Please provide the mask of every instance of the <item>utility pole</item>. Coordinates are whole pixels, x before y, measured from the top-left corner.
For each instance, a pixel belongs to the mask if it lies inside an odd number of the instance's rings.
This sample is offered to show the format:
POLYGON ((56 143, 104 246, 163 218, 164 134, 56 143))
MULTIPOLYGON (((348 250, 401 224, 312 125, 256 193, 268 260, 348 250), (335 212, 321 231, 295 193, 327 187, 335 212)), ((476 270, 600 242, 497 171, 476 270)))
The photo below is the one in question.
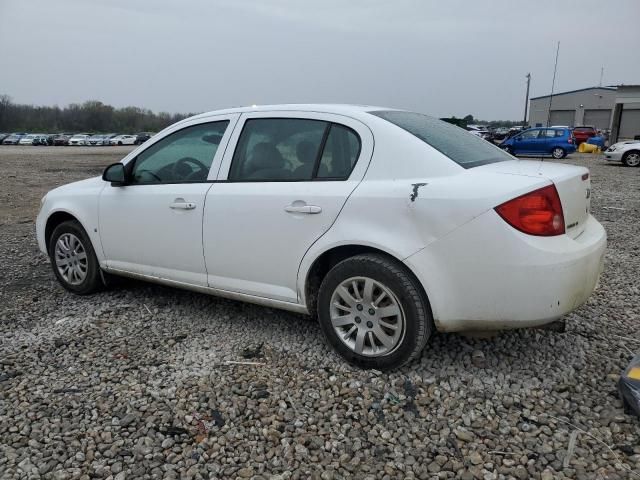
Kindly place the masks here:
POLYGON ((556 76, 558 59, 560 43, 560 41, 558 41, 556 54, 555 61, 554 72, 553 76, 551 92, 549 102, 549 106, 547 124, 546 126, 549 127, 550 125, 551 110, 556 76))
POLYGON ((523 126, 526 126, 527 124, 528 102, 529 104, 529 92, 530 86, 531 74, 529 73, 526 75, 527 83, 524 114, 523 126))
POLYGON ((604 66, 601 67, 601 71, 600 78, 599 87, 602 87, 603 79, 604 70, 604 66))

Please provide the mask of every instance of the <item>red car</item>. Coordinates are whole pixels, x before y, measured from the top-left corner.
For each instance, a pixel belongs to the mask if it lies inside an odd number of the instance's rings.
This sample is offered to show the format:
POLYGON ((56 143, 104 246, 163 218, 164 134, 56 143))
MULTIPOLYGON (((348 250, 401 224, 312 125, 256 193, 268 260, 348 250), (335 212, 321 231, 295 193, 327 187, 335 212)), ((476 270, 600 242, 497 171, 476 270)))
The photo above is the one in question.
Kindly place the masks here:
POLYGON ((573 128, 573 135, 575 139, 576 146, 578 146, 582 143, 587 141, 590 138, 597 135, 597 132, 595 128, 590 126, 582 126, 573 128))

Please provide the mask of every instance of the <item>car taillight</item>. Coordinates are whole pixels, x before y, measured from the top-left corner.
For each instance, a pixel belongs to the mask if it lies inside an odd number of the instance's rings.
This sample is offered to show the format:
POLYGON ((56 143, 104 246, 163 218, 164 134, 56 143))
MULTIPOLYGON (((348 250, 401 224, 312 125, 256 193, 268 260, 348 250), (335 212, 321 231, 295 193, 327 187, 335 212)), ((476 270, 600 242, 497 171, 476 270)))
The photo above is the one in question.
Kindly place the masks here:
POLYGON ((574 139, 573 136, 570 136, 568 140, 568 143, 572 144, 574 143, 574 139))
POLYGON ((523 233, 540 236, 552 236, 565 234, 565 227, 562 206, 556 187, 552 184, 506 202, 495 208, 496 212, 510 225, 523 233))

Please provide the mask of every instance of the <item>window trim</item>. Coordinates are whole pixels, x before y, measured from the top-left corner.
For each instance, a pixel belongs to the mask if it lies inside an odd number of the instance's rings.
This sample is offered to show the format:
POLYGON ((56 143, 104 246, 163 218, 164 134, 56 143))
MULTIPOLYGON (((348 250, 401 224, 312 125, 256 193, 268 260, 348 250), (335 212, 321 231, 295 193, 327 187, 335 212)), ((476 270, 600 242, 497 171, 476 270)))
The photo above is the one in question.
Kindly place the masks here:
POLYGON ((302 182, 347 181, 351 175, 359 161, 362 150, 362 139, 359 133, 355 129, 344 124, 330 120, 319 118, 310 118, 290 116, 261 116, 257 117, 250 117, 244 120, 242 127, 235 143, 233 152, 231 155, 231 160, 227 174, 227 179, 214 181, 214 183, 281 183, 285 182, 292 183, 302 182), (244 133, 247 123, 253 120, 296 120, 317 121, 325 123, 327 125, 325 129, 313 170, 311 179, 272 179, 266 180, 254 179, 233 179, 229 178, 233 168, 235 158, 235 154, 244 133), (347 175, 343 177, 324 177, 318 178, 317 173, 331 128, 334 124, 344 128, 353 133, 357 138, 359 147, 356 155, 356 159, 347 175))
POLYGON ((223 144, 226 136, 230 129, 235 128, 235 124, 230 117, 221 119, 195 123, 183 126, 168 133, 127 161, 124 167, 127 178, 132 179, 134 169, 140 155, 147 151, 155 145, 172 136, 186 129, 214 123, 227 122, 227 126, 221 137, 220 143, 216 152, 211 160, 211 164, 207 173, 207 178, 203 181, 178 181, 151 183, 134 183, 129 181, 122 186, 151 186, 168 185, 191 184, 213 183, 216 180, 208 180, 213 168, 215 160, 218 155, 218 151, 223 144))

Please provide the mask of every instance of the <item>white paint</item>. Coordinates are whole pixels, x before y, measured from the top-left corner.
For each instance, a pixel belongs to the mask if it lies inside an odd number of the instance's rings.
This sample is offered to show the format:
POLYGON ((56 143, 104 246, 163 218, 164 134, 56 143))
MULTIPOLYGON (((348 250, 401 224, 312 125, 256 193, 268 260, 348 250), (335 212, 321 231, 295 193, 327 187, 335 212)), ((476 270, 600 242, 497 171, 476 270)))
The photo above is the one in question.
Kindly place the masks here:
POLYGON ((322 253, 345 244, 375 247, 404 262, 422 283, 431 303, 437 327, 445 331, 519 327, 547 323, 580 306, 596 286, 607 238, 603 228, 587 211, 589 182, 582 180, 585 168, 537 161, 516 160, 465 169, 409 133, 367 112, 378 108, 343 105, 286 105, 243 108, 202 114, 172 125, 126 156, 122 161, 125 165, 150 146, 183 126, 229 118, 230 124, 214 158, 207 183, 114 187, 96 178, 58 188, 46 195, 36 224, 39 247, 46 252, 44 232, 47 219, 58 210, 74 214, 89 234, 102 268, 122 274, 295 311, 306 311, 305 286, 311 265, 322 253), (235 147, 245 120, 260 117, 293 117, 326 120, 346 125, 359 132, 363 147, 354 171, 347 181, 305 182, 225 182, 235 147), (578 223, 567 234, 553 237, 534 237, 515 230, 493 211, 498 204, 554 182, 560 196, 567 224, 578 223), (290 205, 320 207, 314 215, 287 210, 290 205), (170 208, 176 200, 193 205, 191 209, 170 208), (416 189, 417 196, 412 200, 413 184, 425 184, 416 189))

